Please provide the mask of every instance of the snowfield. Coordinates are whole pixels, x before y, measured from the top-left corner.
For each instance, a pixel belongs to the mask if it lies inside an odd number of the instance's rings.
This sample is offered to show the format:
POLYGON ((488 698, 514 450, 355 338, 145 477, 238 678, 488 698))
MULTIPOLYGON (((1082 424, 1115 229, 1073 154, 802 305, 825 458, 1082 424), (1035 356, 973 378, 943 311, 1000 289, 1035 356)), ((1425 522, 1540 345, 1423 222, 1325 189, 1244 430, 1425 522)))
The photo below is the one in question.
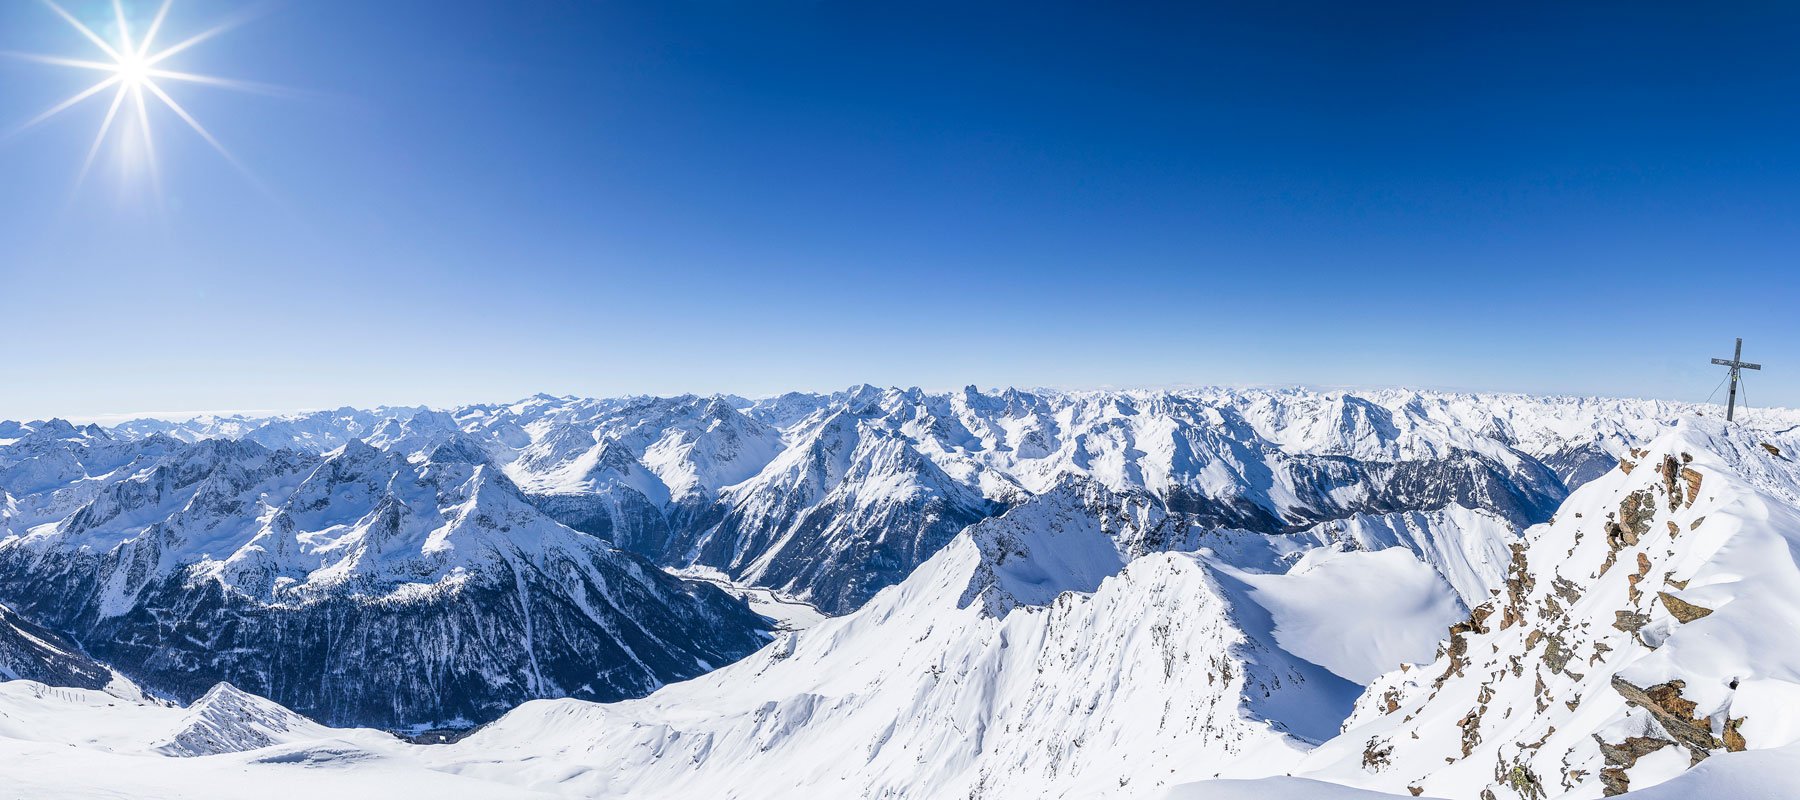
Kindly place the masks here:
MULTIPOLYGON (((774 638, 745 657, 620 702, 530 699, 450 745, 415 745, 370 728, 329 727, 227 682, 173 701, 128 666, 94 659, 103 648, 39 625, 16 596, 0 595, 0 677, 34 678, 0 683, 0 787, 26 797, 377 797, 1314 798, 1431 797, 1494 800, 1792 796, 1800 734, 1800 414, 1771 411, 1732 427, 1679 404, 1416 392, 928 393, 860 387, 830 396, 589 400, 540 397, 505 406, 332 412, 279 419, 133 423, 112 431, 46 423, 0 425, 1 551, 45 563, 160 544, 157 559, 120 559, 69 619, 141 614, 144 574, 270 604, 340 603, 351 586, 388 602, 433 603, 498 573, 506 590, 476 602, 619 596, 620 580, 656 588, 612 615, 581 612, 610 631, 672 613, 747 614, 774 638), (726 600, 738 611, 680 612, 726 600)), ((562 613, 548 601, 482 624, 496 643, 520 637, 522 664, 562 613)), ((697 646, 657 635, 675 653, 697 646)))

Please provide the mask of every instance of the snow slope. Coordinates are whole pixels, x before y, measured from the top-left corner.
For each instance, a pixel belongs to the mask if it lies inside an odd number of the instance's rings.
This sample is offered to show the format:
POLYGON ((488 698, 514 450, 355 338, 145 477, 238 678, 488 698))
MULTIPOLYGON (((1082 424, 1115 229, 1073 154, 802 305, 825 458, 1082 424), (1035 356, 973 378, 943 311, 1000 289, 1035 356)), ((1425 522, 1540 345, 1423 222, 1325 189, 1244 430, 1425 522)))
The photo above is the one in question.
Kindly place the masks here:
MULTIPOLYGON (((1656 786, 1628 792, 1620 796, 1629 800, 1692 800, 1696 798, 1730 798, 1734 800, 1788 800, 1794 796, 1796 768, 1800 768, 1800 746, 1791 746, 1718 755, 1656 786)), ((1244 780, 1210 780, 1175 786, 1163 797, 1167 800, 1403 800, 1415 795, 1379 792, 1310 779, 1285 776, 1244 780)))
POLYGON ((377 731, 324 728, 264 700, 222 685, 189 710, 97 691, 52 687, 29 681, 0 682, 0 795, 38 800, 87 800, 91 798, 172 798, 233 800, 250 796, 312 800, 323 797, 357 798, 419 796, 478 799, 546 797, 534 791, 431 770, 419 756, 425 751, 377 731))
MULTIPOLYGON (((150 702, 128 700, 98 691, 56 688, 29 681, 0 682, 0 785, 9 796, 66 800, 131 797, 235 800, 247 796, 312 800, 321 797, 364 798, 423 796, 449 798, 541 798, 582 796, 579 786, 547 786, 543 792, 518 785, 526 776, 498 771, 493 781, 469 773, 445 747, 410 745, 377 731, 327 728, 303 721, 256 741, 237 741, 206 754, 174 755, 159 743, 187 727, 195 712, 150 702)), ((1800 745, 1718 755, 1662 784, 1625 795, 1630 800, 1672 800, 1701 797, 1783 800, 1791 795, 1792 776, 1800 758, 1800 745)), ((1106 796, 1219 800, 1366 800, 1409 797, 1300 778, 1279 776, 1249 779, 1206 780, 1153 788, 1129 784, 1096 792, 1106 796)), ((712 797, 759 796, 755 777, 712 797)), ((222 686, 217 695, 255 704, 269 702, 222 686)), ((832 785, 808 796, 850 796, 832 785)), ((991 796, 1037 796, 998 788, 991 796)), ((911 789, 896 796, 935 796, 911 789)))
POLYGON ((1585 797, 1654 785, 1719 753, 1787 747, 1800 736, 1800 557, 1800 435, 1771 434, 1699 419, 1682 421, 1615 470, 1581 488, 1547 525, 1535 527, 1518 547, 1505 589, 1457 626, 1434 664, 1389 673, 1369 688, 1340 737, 1307 758, 1305 774, 1360 786, 1461 797, 1485 793, 1501 798, 1585 797))
POLYGON ((1399 664, 1426 661, 1433 657, 1443 629, 1431 624, 1396 624, 1406 620, 1455 621, 1465 612, 1454 593, 1440 575, 1400 547, 1374 551, 1336 552, 1324 549, 1309 552, 1286 574, 1239 574, 1255 601, 1270 612, 1276 641, 1286 650, 1361 686, 1368 683, 1399 664))

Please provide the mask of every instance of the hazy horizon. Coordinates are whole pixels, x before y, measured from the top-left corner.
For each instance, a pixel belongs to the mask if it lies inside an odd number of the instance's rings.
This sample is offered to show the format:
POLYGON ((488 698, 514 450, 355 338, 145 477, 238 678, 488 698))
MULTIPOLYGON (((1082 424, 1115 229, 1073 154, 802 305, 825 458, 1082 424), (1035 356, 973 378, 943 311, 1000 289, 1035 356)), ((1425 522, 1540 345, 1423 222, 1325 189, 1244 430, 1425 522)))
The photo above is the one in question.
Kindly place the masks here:
MULTIPOLYGON (((931 393, 943 393, 974 385, 981 391, 990 393, 1008 390, 1066 392, 1136 391, 1267 390, 1298 390, 1324 393, 1339 392, 1416 391, 1454 394, 1499 395, 1657 401, 1711 405, 1723 408, 1725 392, 1722 388, 1713 397, 1689 398, 1545 392, 1517 392, 1512 390, 1395 385, 1246 384, 1182 384, 1158 386, 1098 386, 1078 387, 964 384, 955 386, 912 386, 864 382, 831 388, 807 388, 755 394, 724 391, 695 391, 660 393, 632 392, 601 395, 577 393, 536 392, 505 398, 486 398, 444 403, 402 402, 346 403, 330 405, 274 409, 228 409, 109 411, 91 414, 7 415, 0 412, 0 421, 34 422, 57 418, 76 424, 97 424, 111 426, 135 420, 152 419, 177 422, 206 416, 260 418, 313 413, 347 407, 361 409, 423 407, 440 411, 470 406, 511 404, 539 395, 567 398, 603 399, 624 397, 733 396, 752 401, 777 396, 788 391, 826 395, 863 385, 904 390, 916 389, 931 393)), ((1745 406, 1745 394, 1740 386, 1738 415, 1755 412, 1760 406, 1745 406)), ((1784 410, 1787 406, 1767 406, 1784 410)))

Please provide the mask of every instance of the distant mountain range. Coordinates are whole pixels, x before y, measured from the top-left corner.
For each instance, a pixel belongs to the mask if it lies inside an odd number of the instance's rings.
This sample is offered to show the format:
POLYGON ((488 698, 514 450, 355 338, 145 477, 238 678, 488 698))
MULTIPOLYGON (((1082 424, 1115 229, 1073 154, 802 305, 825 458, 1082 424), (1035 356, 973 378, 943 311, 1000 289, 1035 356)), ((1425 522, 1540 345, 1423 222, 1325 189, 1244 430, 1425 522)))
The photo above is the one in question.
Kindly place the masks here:
MULTIPOLYGON (((532 698, 628 699, 719 668, 763 647, 778 627, 731 592, 669 572, 702 568, 834 615, 853 612, 939 555, 969 526, 1041 507, 1072 519, 1127 513, 1100 523, 1119 548, 1102 573, 1150 553, 1192 550, 1226 530, 1245 553, 1330 545, 1364 551, 1404 546, 1449 594, 1429 595, 1458 613, 1486 600, 1518 529, 1547 520, 1569 494, 1699 407, 1657 402, 1399 391, 1206 390, 1181 392, 929 392, 861 386, 828 395, 588 399, 538 396, 505 405, 329 411, 267 418, 205 417, 179 422, 138 420, 107 428, 52 421, 0 423, 0 604, 154 693, 187 702, 225 681, 331 724, 433 729, 483 723, 532 698)), ((1330 680, 1361 680, 1368 668, 1348 660, 1330 680)), ((1007 593, 977 592, 1002 617, 1007 593)), ((1051 574, 1043 591, 1078 588, 1051 574)))

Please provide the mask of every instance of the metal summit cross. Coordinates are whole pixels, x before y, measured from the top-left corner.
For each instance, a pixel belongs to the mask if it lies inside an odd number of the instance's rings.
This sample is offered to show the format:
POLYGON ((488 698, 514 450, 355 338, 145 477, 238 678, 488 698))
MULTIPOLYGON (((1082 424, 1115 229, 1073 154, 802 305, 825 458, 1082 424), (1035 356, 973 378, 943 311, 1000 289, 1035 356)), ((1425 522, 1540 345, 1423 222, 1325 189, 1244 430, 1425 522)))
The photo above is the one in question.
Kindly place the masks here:
POLYGON ((1732 421, 1734 412, 1735 398, 1737 393, 1741 369, 1760 370, 1759 364, 1745 362, 1741 360, 1742 338, 1737 338, 1733 358, 1729 360, 1717 358, 1710 359, 1712 364, 1730 367, 1730 388, 1728 396, 1727 421, 1732 421))

